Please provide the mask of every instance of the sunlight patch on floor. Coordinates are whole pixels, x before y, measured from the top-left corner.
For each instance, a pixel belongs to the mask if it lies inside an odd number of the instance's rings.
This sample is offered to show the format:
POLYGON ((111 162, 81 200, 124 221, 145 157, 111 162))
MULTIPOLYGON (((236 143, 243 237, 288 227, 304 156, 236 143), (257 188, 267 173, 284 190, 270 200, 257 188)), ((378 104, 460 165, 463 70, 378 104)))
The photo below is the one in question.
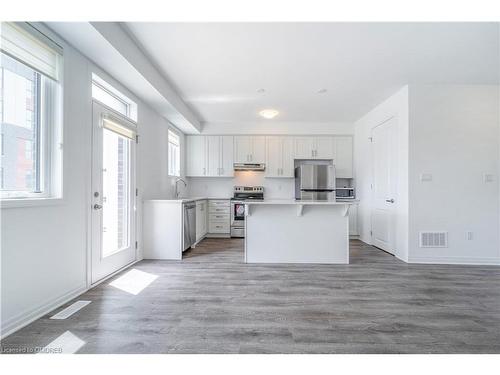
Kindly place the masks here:
POLYGON ((142 271, 135 269, 133 269, 111 282, 109 285, 131 294, 136 295, 138 294, 153 282, 158 276, 153 274, 142 271))
POLYGON ((38 354, 71 354, 76 353, 79 349, 85 345, 85 341, 82 340, 71 332, 70 331, 66 331, 38 352, 38 354))

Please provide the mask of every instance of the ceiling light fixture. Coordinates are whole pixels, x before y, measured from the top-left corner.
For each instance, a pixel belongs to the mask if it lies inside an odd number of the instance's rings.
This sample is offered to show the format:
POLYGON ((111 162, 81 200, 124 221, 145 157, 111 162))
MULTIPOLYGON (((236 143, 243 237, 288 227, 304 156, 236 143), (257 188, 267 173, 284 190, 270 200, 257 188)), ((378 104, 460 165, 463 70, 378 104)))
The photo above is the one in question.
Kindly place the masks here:
POLYGON ((264 118, 268 119, 272 119, 278 115, 279 113, 279 111, 274 109, 264 109, 259 112, 259 115, 264 118))
POLYGON ((321 89, 318 91, 316 92, 319 94, 323 94, 327 92, 328 90, 324 88, 322 89, 321 89))
POLYGON ((257 90, 257 93, 262 94, 266 92, 267 91, 263 88, 261 88, 257 90))

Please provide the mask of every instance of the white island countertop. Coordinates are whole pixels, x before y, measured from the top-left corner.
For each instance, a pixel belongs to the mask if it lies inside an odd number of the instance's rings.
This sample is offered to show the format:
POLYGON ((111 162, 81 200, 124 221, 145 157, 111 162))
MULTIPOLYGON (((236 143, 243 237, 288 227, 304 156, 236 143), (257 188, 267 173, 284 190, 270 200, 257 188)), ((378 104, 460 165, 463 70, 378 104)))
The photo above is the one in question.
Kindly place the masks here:
POLYGON ((192 198, 188 198, 168 199, 146 199, 145 201, 161 202, 166 203, 184 203, 197 201, 204 200, 230 200, 230 198, 226 197, 225 198, 219 197, 190 197, 192 198))
POLYGON ((360 203, 356 200, 348 201, 329 201, 307 200, 283 199, 270 199, 266 200, 245 200, 244 203, 251 205, 337 205, 356 204, 360 203))

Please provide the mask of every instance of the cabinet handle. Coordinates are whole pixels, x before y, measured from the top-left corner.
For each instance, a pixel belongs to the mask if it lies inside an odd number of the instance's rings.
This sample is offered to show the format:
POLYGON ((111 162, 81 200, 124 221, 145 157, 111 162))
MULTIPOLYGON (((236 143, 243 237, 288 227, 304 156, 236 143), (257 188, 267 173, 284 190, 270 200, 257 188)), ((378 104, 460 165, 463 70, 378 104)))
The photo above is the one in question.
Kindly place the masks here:
POLYGON ((206 169, 204 166, 203 171, 203 175, 206 175, 206 169))

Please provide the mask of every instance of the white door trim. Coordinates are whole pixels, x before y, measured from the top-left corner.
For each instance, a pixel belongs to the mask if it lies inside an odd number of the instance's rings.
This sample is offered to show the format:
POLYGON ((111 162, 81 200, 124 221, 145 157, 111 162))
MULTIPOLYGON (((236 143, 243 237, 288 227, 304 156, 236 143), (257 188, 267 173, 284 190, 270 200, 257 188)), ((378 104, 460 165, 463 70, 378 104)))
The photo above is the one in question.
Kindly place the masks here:
POLYGON ((102 117, 103 112, 108 115, 112 116, 131 129, 137 132, 137 124, 115 111, 97 101, 92 100, 91 109, 91 127, 92 131, 91 144, 90 188, 88 195, 89 203, 88 208, 89 218, 88 249, 87 264, 88 262, 87 283, 89 288, 94 286, 111 276, 137 262, 138 247, 136 246, 138 233, 137 232, 138 227, 137 216, 137 198, 136 194, 137 180, 136 166, 137 162, 137 149, 135 140, 131 140, 130 161, 131 170, 130 175, 131 186, 130 191, 132 204, 130 218, 131 222, 130 229, 131 229, 130 244, 134 253, 132 261, 98 280, 94 280, 93 274, 94 228, 94 208, 95 198, 93 197, 94 191, 95 177, 94 170, 97 154, 95 153, 96 129, 94 122, 95 118, 95 111, 99 111, 102 117))
MULTIPOLYGON (((371 144, 370 148, 371 160, 371 186, 370 199, 371 203, 370 208, 370 241, 372 245, 378 248, 391 254, 396 256, 398 252, 397 249, 396 233, 397 227, 396 223, 393 223, 392 244, 393 249, 389 250, 378 247, 374 244, 373 233, 373 214, 375 207, 375 176, 374 157, 373 134, 374 130, 379 127, 384 125, 393 120, 397 121, 396 122, 395 127, 396 135, 399 130, 398 128, 397 115, 393 114, 388 117, 374 126, 370 130, 370 136, 371 144)), ((395 181, 394 192, 395 207, 392 209, 397 210, 398 203, 399 201, 397 185, 399 180, 396 177, 395 181)), ((397 166, 395 170, 397 174, 398 172, 397 166)), ((397 158, 397 152, 396 155, 397 158)))

